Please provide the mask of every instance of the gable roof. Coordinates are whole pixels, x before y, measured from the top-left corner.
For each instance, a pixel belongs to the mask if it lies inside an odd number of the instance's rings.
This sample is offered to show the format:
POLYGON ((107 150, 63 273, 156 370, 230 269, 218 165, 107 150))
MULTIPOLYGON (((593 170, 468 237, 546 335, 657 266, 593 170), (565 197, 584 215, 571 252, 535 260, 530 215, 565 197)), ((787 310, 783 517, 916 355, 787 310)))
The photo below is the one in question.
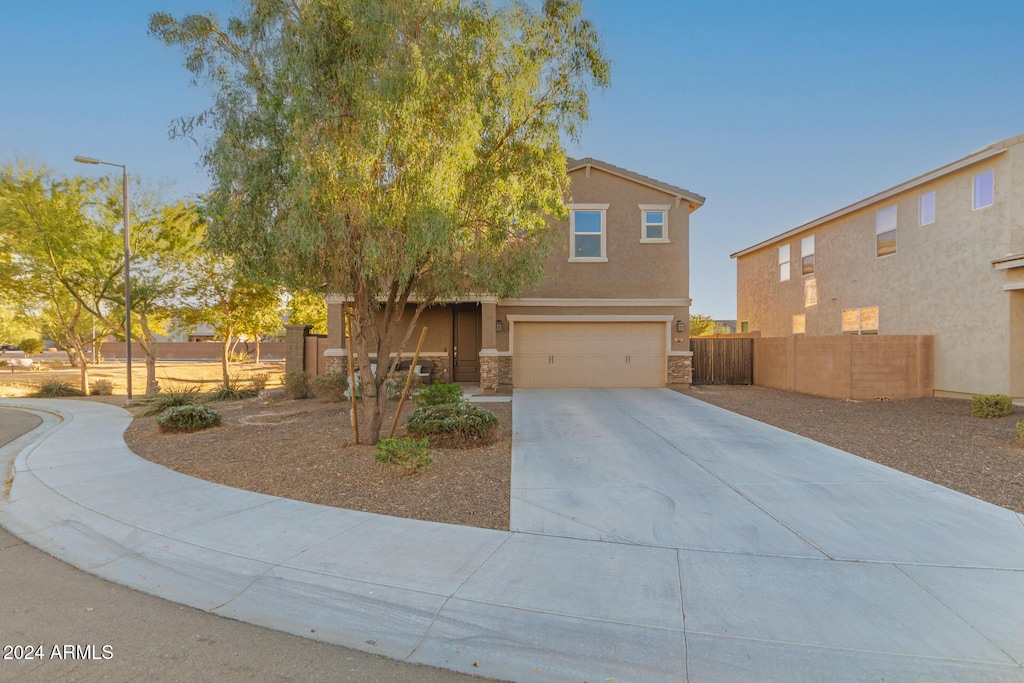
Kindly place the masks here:
POLYGON ((693 192, 640 174, 591 157, 581 159, 567 158, 567 173, 581 169, 596 168, 605 172, 666 193, 672 195, 677 200, 677 204, 681 201, 686 201, 690 206, 692 211, 705 204, 706 198, 693 192))
POLYGON ((1018 135, 992 144, 952 162, 833 212, 737 252, 731 254, 731 258, 737 258, 746 255, 814 228, 865 208, 969 166, 1005 152, 1010 147, 1024 141, 1024 135, 1018 135))

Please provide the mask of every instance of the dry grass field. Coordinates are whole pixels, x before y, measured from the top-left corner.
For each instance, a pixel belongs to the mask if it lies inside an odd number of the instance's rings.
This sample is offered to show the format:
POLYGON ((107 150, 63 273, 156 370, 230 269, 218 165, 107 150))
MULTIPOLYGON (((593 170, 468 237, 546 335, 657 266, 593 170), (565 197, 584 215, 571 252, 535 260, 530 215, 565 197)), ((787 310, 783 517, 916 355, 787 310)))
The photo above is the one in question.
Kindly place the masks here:
MULTIPOLYGON (((54 378, 65 380, 75 387, 80 388, 80 370, 68 364, 63 354, 47 353, 36 357, 42 360, 42 369, 25 369, 0 366, 0 396, 27 396, 37 391, 41 382, 54 378)), ((219 361, 158 361, 156 371, 157 381, 163 389, 170 390, 185 386, 200 386, 204 390, 216 389, 221 380, 221 366, 219 361)), ((230 377, 244 381, 255 375, 267 374, 269 387, 279 386, 283 383, 284 361, 231 364, 230 377)), ((115 396, 126 396, 126 370, 124 361, 105 361, 88 367, 90 383, 103 379, 113 383, 115 396)), ((133 397, 144 394, 146 383, 146 370, 143 359, 133 358, 132 369, 133 397)), ((20 353, 10 353, 0 357, 0 363, 11 357, 21 357, 20 353)))

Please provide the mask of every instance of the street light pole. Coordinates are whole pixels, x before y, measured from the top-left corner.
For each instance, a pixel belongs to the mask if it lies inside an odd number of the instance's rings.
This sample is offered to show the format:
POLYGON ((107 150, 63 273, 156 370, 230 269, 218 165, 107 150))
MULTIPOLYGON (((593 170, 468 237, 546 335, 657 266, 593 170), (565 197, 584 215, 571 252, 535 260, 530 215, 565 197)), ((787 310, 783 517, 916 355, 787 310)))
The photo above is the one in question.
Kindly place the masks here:
POLYGON ((132 403, 132 386, 131 323, 130 267, 129 218, 129 178, 126 165, 107 162, 90 157, 74 156, 76 162, 96 165, 100 164, 118 167, 122 169, 124 263, 125 285, 124 291, 125 305, 126 359, 126 378, 127 402, 132 403))

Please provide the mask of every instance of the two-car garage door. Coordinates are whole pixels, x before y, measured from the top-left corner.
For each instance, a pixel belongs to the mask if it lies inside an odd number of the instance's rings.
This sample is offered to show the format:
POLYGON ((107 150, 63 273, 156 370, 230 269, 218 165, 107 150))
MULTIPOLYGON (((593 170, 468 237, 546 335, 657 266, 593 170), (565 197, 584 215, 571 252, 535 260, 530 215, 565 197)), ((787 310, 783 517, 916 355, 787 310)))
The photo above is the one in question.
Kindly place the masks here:
POLYGON ((562 387, 665 387, 666 327, 664 322, 517 322, 514 327, 513 386, 521 388, 562 387))

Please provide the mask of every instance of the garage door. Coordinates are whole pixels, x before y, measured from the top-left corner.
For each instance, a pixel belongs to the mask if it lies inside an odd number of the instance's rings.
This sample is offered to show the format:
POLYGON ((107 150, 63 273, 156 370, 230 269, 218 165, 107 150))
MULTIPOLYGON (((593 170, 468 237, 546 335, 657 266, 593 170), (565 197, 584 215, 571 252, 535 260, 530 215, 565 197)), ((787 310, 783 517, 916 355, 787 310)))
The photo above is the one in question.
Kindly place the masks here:
POLYGON ((665 387, 665 323, 651 322, 518 322, 514 328, 513 382, 515 387, 665 387))

